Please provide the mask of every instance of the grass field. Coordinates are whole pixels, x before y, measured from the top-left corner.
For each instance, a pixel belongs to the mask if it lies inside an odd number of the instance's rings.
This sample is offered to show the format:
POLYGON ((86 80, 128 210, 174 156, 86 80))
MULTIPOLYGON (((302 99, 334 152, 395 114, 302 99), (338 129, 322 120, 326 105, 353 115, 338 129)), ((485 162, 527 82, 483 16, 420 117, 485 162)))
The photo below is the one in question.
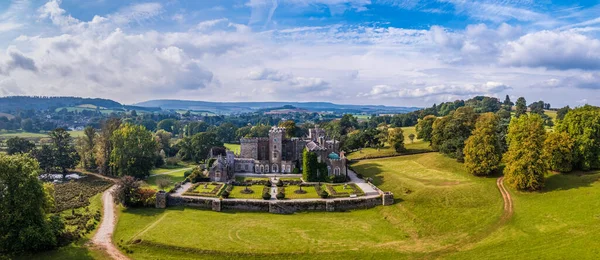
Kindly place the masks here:
POLYGON ((148 177, 146 181, 149 187, 158 190, 157 180, 163 179, 167 179, 171 184, 168 188, 164 189, 167 191, 172 188, 173 188, 175 183, 181 182, 185 179, 184 176, 185 171, 189 170, 189 168, 169 169, 160 168, 152 170, 151 174, 161 174, 148 177))
POLYGON ((240 144, 236 144, 226 143, 224 145, 227 149, 232 151, 236 154, 239 154, 240 153, 240 149, 241 145, 240 144))
POLYGON ((309 199, 320 198, 320 196, 318 195, 314 186, 304 186, 303 185, 302 190, 307 192, 304 194, 298 194, 294 191, 299 190, 299 186, 289 186, 285 187, 285 194, 287 199, 309 199))
MULTIPOLYGON (((202 254, 202 258, 245 257, 257 258, 338 259, 374 258, 391 259, 410 257, 419 258, 429 253, 463 241, 472 235, 487 231, 500 217, 502 210, 502 201, 493 178, 476 178, 466 174, 462 166, 453 160, 434 153, 358 162, 353 167, 365 176, 374 178, 375 183, 396 194, 397 203, 392 206, 347 212, 331 213, 324 212, 283 215, 233 212, 221 213, 185 208, 122 210, 115 235, 116 241, 129 241, 134 237, 141 239, 140 243, 127 245, 135 252, 129 256, 135 259, 190 259, 202 254), (199 229, 203 232, 189 232, 199 229)), ((286 195, 292 194, 286 190, 286 195)))
MULTIPOLYGON (((11 132, 0 131, 0 138, 9 138, 17 136, 23 138, 45 138, 49 137, 47 133, 39 133, 25 132, 19 131, 15 132, 11 131, 11 132)), ((72 138, 73 137, 79 137, 84 135, 84 131, 68 131, 72 138)))
POLYGON ((265 186, 261 185, 251 185, 253 186, 248 186, 248 189, 253 191, 253 193, 249 194, 242 193, 242 191, 244 191, 246 187, 242 186, 234 186, 230 194, 229 198, 242 199, 262 199, 263 190, 265 186))
MULTIPOLYGON (((415 127, 402 127, 404 133, 405 139, 404 137, 405 148, 408 150, 406 154, 424 152, 431 151, 431 147, 429 146, 429 142, 426 142, 420 139, 416 139, 416 135, 417 135, 415 127), (411 142, 411 141, 408 137, 411 133, 415 135, 415 139, 411 142)), ((364 148, 360 151, 355 151, 346 156, 350 159, 363 159, 401 155, 402 154, 397 153, 393 148, 386 144, 386 146, 382 148, 364 148)))

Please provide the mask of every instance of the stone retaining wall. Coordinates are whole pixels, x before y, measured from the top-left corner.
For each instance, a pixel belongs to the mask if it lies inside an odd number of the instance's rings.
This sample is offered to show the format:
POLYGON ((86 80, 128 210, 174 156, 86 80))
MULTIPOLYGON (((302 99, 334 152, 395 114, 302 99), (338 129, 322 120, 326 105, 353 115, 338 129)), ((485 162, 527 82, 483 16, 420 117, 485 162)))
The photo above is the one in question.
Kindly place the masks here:
MULTIPOLYGON (((207 198, 199 197, 180 197, 165 193, 166 197, 167 206, 186 206, 217 211, 227 210, 261 212, 268 212, 278 214, 291 214, 296 212, 315 211, 326 211, 330 212, 372 208, 381 205, 391 205, 393 202, 393 194, 387 193, 382 196, 364 197, 337 199, 292 200, 252 200, 230 199, 207 198)), ((157 207, 164 206, 157 203, 157 207)))

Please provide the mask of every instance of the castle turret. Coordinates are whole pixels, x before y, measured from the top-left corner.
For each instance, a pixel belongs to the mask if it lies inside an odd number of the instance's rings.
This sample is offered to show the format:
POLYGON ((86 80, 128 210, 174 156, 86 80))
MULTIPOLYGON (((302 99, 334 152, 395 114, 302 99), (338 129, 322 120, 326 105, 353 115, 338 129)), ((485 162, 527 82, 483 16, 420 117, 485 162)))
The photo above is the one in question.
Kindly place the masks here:
POLYGON ((269 132, 269 146, 270 152, 269 159, 271 166, 271 172, 281 172, 282 152, 282 143, 285 133, 285 128, 281 127, 272 127, 269 132))

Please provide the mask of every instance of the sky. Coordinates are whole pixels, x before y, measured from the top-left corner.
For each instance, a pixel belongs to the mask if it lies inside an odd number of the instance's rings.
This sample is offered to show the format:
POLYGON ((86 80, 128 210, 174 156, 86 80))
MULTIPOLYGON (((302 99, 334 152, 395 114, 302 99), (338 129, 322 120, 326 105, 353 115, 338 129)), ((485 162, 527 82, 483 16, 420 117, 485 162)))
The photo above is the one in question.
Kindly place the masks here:
POLYGON ((88 0, 0 0, 0 95, 73 96, 108 98, 127 104, 153 99, 176 99, 214 101, 327 101, 342 104, 373 104, 399 106, 423 106, 481 95, 494 96, 502 100, 508 94, 513 101, 523 95, 530 102, 543 100, 554 107, 590 105, 600 105, 600 1, 500 0, 467 1, 463 0, 422 1, 418 0, 176 0, 155 1, 88 0))

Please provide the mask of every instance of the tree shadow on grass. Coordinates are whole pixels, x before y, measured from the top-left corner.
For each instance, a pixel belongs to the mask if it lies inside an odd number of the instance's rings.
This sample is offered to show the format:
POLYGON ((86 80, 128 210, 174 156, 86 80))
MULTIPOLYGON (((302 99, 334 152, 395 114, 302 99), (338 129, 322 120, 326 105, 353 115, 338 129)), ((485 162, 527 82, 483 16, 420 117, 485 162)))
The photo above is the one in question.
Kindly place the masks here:
POLYGON ((600 172, 597 171, 593 172, 582 172, 578 171, 567 174, 562 174, 554 173, 547 177, 545 181, 545 186, 542 192, 563 191, 565 190, 576 189, 583 187, 591 187, 593 183, 597 182, 600 178, 600 172))

